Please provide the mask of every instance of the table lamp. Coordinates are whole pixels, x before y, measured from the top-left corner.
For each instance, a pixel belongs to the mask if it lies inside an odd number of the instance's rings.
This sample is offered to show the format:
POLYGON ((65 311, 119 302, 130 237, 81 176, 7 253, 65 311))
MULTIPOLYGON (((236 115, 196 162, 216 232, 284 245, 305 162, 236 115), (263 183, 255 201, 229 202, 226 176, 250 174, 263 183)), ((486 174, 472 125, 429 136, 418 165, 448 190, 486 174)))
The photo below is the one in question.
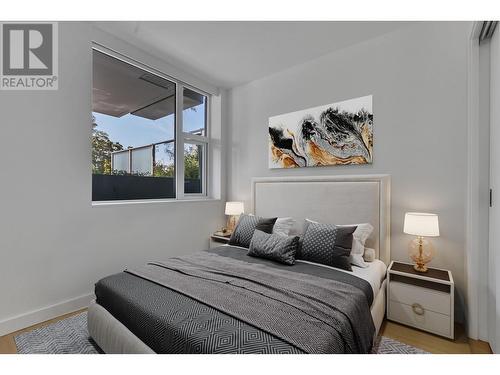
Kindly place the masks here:
POLYGON ((231 202, 226 202, 225 209, 225 215, 229 216, 227 224, 227 229, 230 233, 231 232, 233 231, 236 225, 236 218, 244 212, 244 203, 242 202, 233 201, 231 202))
POLYGON ((439 236, 439 232, 438 215, 429 213, 409 212, 405 214, 403 233, 418 236, 409 243, 409 257, 415 262, 414 269, 419 272, 427 272, 426 264, 430 262, 434 255, 434 249, 432 245, 425 237, 435 237, 439 236))

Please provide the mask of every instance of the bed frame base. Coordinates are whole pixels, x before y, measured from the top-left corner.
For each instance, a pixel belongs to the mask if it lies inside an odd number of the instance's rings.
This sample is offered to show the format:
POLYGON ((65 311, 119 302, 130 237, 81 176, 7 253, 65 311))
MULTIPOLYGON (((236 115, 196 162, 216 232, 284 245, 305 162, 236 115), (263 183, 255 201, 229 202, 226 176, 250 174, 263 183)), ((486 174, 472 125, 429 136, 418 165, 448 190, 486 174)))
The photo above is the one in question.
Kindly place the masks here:
POLYGON ((94 301, 93 301, 88 309, 88 327, 89 333, 92 338, 103 351, 108 354, 154 354, 155 352, 144 343, 127 328, 105 309, 94 301))

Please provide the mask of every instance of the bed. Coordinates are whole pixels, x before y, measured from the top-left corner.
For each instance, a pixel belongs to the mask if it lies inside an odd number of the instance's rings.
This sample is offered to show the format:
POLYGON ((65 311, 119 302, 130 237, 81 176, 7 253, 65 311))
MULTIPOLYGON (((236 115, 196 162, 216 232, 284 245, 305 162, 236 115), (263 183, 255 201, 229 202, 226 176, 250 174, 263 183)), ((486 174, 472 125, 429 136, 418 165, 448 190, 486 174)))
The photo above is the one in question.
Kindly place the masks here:
POLYGON ((225 246, 151 264, 107 277, 96 283, 96 301, 89 306, 88 325, 90 335, 103 351, 107 353, 311 353, 363 353, 369 351, 385 315, 385 275, 390 256, 389 229, 390 180, 388 175, 366 175, 360 176, 311 177, 303 178, 257 178, 252 181, 252 212, 261 217, 290 216, 296 218, 298 233, 305 217, 321 222, 335 224, 371 223, 375 229, 365 245, 375 250, 375 260, 366 268, 353 267, 351 272, 299 260, 292 267, 268 260, 246 256, 246 249, 230 246, 225 246))

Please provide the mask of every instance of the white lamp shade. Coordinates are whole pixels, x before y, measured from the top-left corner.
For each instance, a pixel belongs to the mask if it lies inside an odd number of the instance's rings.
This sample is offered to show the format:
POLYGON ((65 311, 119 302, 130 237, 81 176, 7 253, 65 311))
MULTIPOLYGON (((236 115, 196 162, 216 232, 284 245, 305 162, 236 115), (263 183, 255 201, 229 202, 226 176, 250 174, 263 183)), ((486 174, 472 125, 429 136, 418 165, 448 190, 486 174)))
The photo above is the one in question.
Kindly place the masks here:
POLYGON ((430 237, 434 237, 439 236, 439 230, 438 215, 430 213, 409 212, 405 214, 404 227, 403 232, 409 234, 419 236, 430 237))
POLYGON ((243 213, 244 211, 244 203, 242 202, 238 202, 235 201, 231 202, 226 202, 225 211, 225 215, 239 215, 243 213))

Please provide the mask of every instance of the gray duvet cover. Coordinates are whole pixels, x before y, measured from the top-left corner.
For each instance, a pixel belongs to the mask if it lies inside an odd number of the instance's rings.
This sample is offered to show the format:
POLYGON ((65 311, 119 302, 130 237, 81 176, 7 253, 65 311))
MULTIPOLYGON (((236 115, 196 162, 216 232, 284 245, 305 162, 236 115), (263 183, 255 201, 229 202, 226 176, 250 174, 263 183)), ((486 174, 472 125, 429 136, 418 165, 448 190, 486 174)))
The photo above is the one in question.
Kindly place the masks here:
POLYGON ((246 256, 246 252, 238 248, 223 247, 216 249, 145 266, 103 279, 96 284, 97 301, 157 353, 365 353, 370 351, 374 330, 370 309, 373 297, 371 288, 367 282, 347 273, 309 264, 299 263, 293 266, 285 266, 271 261, 246 256))

